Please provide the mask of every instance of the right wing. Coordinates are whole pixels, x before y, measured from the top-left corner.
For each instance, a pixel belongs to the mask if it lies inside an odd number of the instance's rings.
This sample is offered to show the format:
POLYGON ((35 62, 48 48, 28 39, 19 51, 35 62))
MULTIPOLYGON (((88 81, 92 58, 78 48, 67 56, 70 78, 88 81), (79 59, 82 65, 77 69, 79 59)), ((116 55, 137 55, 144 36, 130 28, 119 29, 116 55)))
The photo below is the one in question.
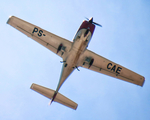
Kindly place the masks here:
POLYGON ((63 55, 71 49, 72 44, 73 43, 69 41, 56 35, 49 32, 39 27, 25 21, 21 19, 14 16, 12 16, 8 19, 7 23, 14 27, 15 28, 29 37, 33 39, 37 42, 41 44, 53 52, 57 54, 61 57, 63 58, 63 55))
POLYGON ((101 73, 108 75, 112 77, 114 77, 128 82, 141 86, 143 86, 145 79, 144 77, 124 67, 109 60, 89 50, 85 50, 85 52, 81 55, 80 60, 80 65, 78 65, 88 69, 101 73))

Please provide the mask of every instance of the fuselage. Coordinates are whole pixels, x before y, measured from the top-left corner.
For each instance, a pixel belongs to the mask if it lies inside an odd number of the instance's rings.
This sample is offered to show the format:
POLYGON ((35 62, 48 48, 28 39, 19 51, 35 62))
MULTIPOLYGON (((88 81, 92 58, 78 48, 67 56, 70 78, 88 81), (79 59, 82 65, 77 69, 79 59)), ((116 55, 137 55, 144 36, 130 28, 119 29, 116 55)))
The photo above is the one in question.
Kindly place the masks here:
POLYGON ((80 57, 80 56, 86 49, 89 43, 94 32, 95 26, 95 25, 87 21, 83 21, 83 22, 75 35, 74 39, 73 40, 72 46, 69 52, 65 56, 63 60, 64 61, 61 74, 58 86, 57 87, 56 91, 57 93, 63 83, 67 78, 73 71, 74 69, 78 67, 78 61, 80 57))

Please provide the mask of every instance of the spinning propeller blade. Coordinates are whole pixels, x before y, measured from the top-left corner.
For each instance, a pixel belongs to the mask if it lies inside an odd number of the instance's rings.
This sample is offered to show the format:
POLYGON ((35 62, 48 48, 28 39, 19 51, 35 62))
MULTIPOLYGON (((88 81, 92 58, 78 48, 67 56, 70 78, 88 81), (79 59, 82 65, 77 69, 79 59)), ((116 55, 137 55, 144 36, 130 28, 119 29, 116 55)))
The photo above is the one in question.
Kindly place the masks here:
POLYGON ((102 27, 103 26, 95 22, 92 23, 98 26, 102 27))
POLYGON ((101 27, 103 26, 95 22, 93 22, 93 18, 92 16, 89 20, 87 17, 85 17, 89 22, 100 27, 101 27))

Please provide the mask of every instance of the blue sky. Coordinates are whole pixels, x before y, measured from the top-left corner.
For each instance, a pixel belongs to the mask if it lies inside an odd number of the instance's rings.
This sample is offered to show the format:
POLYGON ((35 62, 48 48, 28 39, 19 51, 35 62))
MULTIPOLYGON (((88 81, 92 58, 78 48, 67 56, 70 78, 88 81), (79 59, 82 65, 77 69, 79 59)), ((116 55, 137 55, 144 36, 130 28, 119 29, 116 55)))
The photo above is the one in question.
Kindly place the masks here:
POLYGON ((1 60, 0 65, 0 120, 31 120, 35 119, 50 120, 50 119, 57 120, 64 120, 68 119, 73 120, 84 120, 82 119, 91 120, 91 119, 98 120, 100 119, 105 120, 125 120, 129 119, 144 120, 150 120, 150 75, 149 70, 150 66, 149 62, 150 56, 149 54, 150 50, 150 26, 149 22, 150 16, 150 2, 147 0, 128 0, 124 1, 116 0, 112 1, 98 0, 89 1, 85 0, 68 1, 70 0, 58 1, 47 0, 43 1, 28 0, 24 1, 15 0, 11 1, 6 0, 1 2, 0 7, 0 17, 1 15, 0 24, 1 41, 0 48, 0 56, 1 60), (50 100, 29 89, 33 82, 52 89, 56 89, 61 71, 62 64, 60 63, 61 58, 42 46, 10 26, 6 24, 8 17, 13 15, 25 20, 53 33, 72 41, 75 34, 85 17, 94 17, 95 22, 102 24, 103 28, 97 27, 88 48, 89 49, 107 58, 144 76, 146 80, 144 86, 140 87, 117 79, 82 68, 80 68, 80 73, 76 70, 66 81, 61 88, 59 92, 78 103, 78 107, 76 111, 56 103, 54 103, 50 106, 48 106, 49 101, 50 100))

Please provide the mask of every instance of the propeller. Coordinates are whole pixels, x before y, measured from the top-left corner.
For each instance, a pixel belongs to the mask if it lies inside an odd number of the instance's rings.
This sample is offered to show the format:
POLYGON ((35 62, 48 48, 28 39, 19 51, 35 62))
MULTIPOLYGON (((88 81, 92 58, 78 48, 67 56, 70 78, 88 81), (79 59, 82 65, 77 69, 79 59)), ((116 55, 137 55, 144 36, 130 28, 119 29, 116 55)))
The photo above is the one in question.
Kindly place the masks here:
POLYGON ((89 22, 100 27, 101 27, 103 26, 95 22, 93 22, 93 17, 89 18, 91 19, 86 18, 89 22))

